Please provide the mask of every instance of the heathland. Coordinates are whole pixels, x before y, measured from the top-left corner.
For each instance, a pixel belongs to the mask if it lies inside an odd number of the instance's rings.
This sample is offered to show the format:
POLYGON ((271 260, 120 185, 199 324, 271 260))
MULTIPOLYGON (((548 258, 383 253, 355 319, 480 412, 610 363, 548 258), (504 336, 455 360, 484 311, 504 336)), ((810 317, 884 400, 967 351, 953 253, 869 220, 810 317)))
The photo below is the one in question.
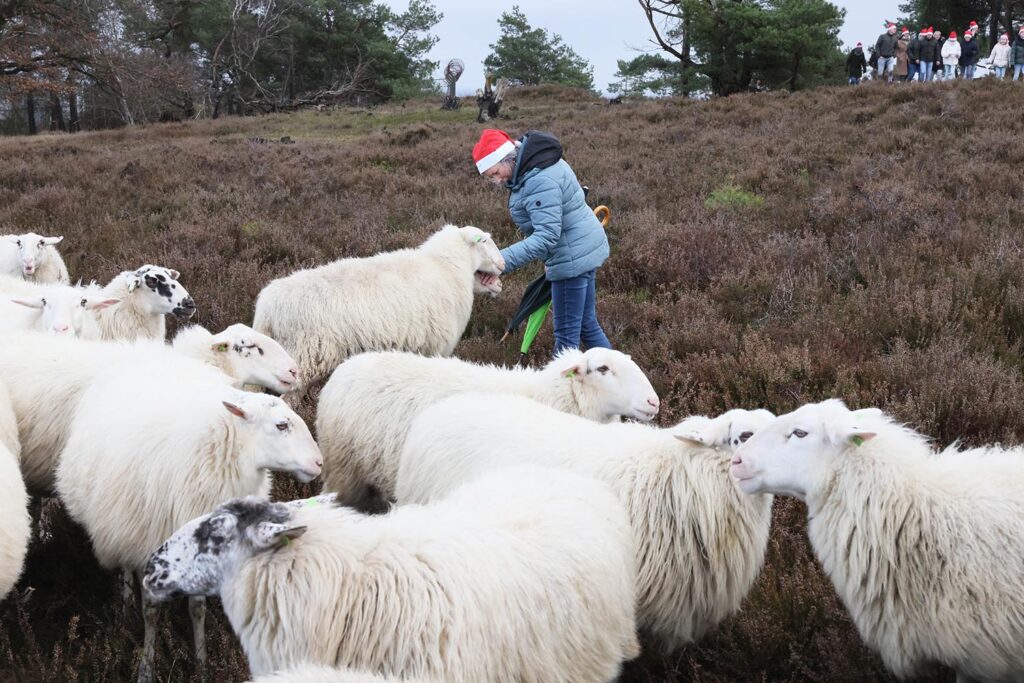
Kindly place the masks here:
MULTIPOLYGON (((1008 82, 952 82, 923 87, 869 86, 744 95, 704 102, 667 100, 609 105, 584 93, 545 87, 512 92, 496 125, 514 134, 538 128, 557 133, 593 204, 610 206, 612 256, 599 275, 599 313, 609 337, 646 369, 663 401, 662 426, 693 413, 715 414, 732 407, 766 407, 781 413, 809 401, 837 395, 856 407, 880 406, 934 438, 938 444, 1018 443, 1024 427, 1024 116, 1024 88, 1008 82)), ((501 192, 478 178, 469 155, 480 130, 472 109, 443 113, 434 102, 364 109, 339 109, 0 140, 0 232, 59 234, 72 277, 105 281, 119 271, 153 262, 177 269, 200 307, 195 321, 212 329, 251 319, 254 298, 267 281, 300 267, 414 245, 447 221, 490 229, 502 246, 517 238, 501 192)), ((625 681, 826 681, 887 679, 882 663, 865 648, 804 538, 804 507, 788 499, 777 504, 766 568, 740 614, 682 653, 648 652, 626 670, 625 681)), ((42 532, 15 593, 0 605, 0 680, 131 680, 143 631, 138 613, 122 609, 116 574, 99 570, 85 539, 51 499, 43 508, 42 532)), ((537 270, 506 277, 503 297, 479 301, 457 356, 508 364, 516 360, 518 343, 497 343, 524 287, 537 270)), ((195 680, 185 606, 175 604, 163 620, 157 669, 163 681, 195 680)), ((244 680, 248 668, 215 600, 207 618, 212 681, 244 680)), ((532 362, 542 363, 552 344, 549 327, 538 340, 532 362)), ((279 481, 276 496, 293 497, 316 489, 279 481)), ((124 400, 160 401, 160 388, 124 400)), ((930 672, 927 679, 951 680, 949 672, 930 672)))

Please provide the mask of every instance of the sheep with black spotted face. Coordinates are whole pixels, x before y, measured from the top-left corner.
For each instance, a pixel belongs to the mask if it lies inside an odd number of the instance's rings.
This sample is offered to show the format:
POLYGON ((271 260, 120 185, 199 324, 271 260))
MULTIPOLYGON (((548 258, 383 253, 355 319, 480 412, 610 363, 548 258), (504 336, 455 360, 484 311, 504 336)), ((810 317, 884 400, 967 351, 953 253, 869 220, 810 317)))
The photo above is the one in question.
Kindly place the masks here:
POLYGON ((316 429, 325 461, 324 490, 341 492, 346 497, 369 485, 386 498, 393 499, 400 456, 411 424, 423 409, 443 398, 466 391, 481 390, 527 396, 559 410, 599 422, 617 421, 623 417, 647 422, 654 418, 660 407, 659 398, 643 371, 628 355, 611 349, 595 348, 585 352, 571 348, 563 352, 542 369, 510 368, 472 363, 453 358, 426 357, 404 352, 363 353, 349 359, 336 369, 320 394, 317 410, 316 429))
POLYGON ((0 236, 0 275, 12 276, 38 283, 69 283, 69 275, 65 264, 56 248, 57 244, 63 240, 63 236, 49 237, 30 232, 25 234, 0 236))
POLYGON ((1024 681, 1024 545, 1024 448, 984 447, 960 451, 953 447, 935 454, 929 440, 876 409, 851 410, 838 400, 827 400, 780 416, 757 432, 737 450, 730 469, 740 488, 751 495, 777 494, 795 497, 807 503, 809 542, 867 645, 878 652, 889 669, 901 679, 919 675, 929 664, 940 663, 956 670, 959 680, 1024 681))
POLYGON ((299 379, 298 367, 282 346, 274 340, 244 324, 236 323, 215 334, 200 326, 191 326, 180 331, 171 342, 174 350, 218 368, 232 379, 232 384, 237 388, 242 388, 246 385, 255 385, 269 389, 279 394, 285 394, 295 387, 299 379))
POLYGON ((637 549, 638 579, 638 625, 654 634, 670 650, 697 640, 713 627, 737 611, 761 571, 767 546, 771 517, 772 496, 748 497, 738 490, 728 471, 733 452, 731 432, 737 428, 736 438, 756 428, 766 415, 757 411, 732 411, 715 419, 691 418, 681 428, 663 429, 637 423, 597 423, 561 412, 519 395, 468 392, 445 398, 424 409, 410 427, 398 469, 396 497, 400 505, 441 500, 454 488, 485 473, 525 463, 562 467, 597 479, 609 486, 626 508, 633 525, 637 549))
POLYGON ((319 267, 301 270, 270 282, 260 293, 256 301, 253 328, 276 339, 297 360, 305 389, 323 380, 345 359, 360 352, 395 350, 430 355, 450 356, 468 324, 480 273, 500 274, 505 264, 490 234, 475 227, 447 225, 435 233, 418 247, 379 254, 365 258, 345 258, 319 267))
POLYGON ((305 663, 362 669, 395 676, 455 681, 596 683, 615 679, 622 662, 639 654, 634 627, 635 579, 631 530, 622 506, 604 485, 564 470, 524 466, 484 477, 429 505, 398 507, 386 515, 371 516, 324 503, 288 505, 251 499, 234 500, 182 527, 150 557, 143 582, 149 599, 163 600, 178 595, 218 595, 256 676, 305 663))
POLYGON ((165 315, 172 314, 181 321, 192 317, 197 310, 195 302, 178 280, 181 275, 178 271, 155 265, 145 265, 134 271, 123 271, 97 292, 100 297, 120 299, 120 304, 93 312, 100 331, 100 339, 107 340, 164 339, 166 335, 165 315))

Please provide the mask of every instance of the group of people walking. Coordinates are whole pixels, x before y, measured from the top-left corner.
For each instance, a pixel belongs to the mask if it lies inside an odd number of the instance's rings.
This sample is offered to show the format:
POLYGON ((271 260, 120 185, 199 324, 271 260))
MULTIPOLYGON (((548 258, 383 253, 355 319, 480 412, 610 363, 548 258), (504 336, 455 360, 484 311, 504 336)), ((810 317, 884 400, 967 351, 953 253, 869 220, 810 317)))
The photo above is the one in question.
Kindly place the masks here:
MULTIPOLYGON (((896 80, 906 82, 917 80, 924 82, 936 79, 954 79, 958 76, 969 81, 975 77, 975 70, 981 56, 978 34, 980 28, 973 20, 961 38, 954 30, 944 41, 941 31, 928 27, 921 30, 915 38, 906 26, 898 34, 896 24, 889 22, 884 33, 876 41, 870 58, 864 55, 863 44, 858 42, 847 58, 849 84, 858 84, 873 68, 875 77, 890 82, 896 80)), ((995 78, 1004 79, 1009 68, 1013 67, 1013 80, 1019 80, 1024 72, 1024 25, 1011 44, 1009 34, 1003 34, 991 51, 989 57, 995 78)))

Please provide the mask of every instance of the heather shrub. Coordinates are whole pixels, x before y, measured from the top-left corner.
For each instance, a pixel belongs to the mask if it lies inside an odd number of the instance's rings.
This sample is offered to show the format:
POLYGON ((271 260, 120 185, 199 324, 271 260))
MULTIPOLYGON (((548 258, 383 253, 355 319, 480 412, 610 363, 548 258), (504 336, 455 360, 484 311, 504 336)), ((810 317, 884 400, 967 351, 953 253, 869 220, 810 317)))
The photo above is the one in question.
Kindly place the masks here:
MULTIPOLYGON (((937 444, 1019 443, 1024 429, 1024 257, 1020 145, 1008 144, 1024 133, 1024 89, 990 81, 943 83, 924 88, 861 87, 738 96, 705 102, 664 100, 605 106, 596 98, 549 86, 513 90, 497 124, 515 135, 536 127, 557 133, 592 203, 611 206, 611 258, 598 274, 598 313, 611 340, 646 369, 664 404, 658 423, 667 426, 690 414, 763 406, 781 412, 834 395, 857 407, 878 405, 934 438, 937 444)), ((102 280, 150 261, 176 268, 198 304, 196 322, 215 329, 250 319, 256 293, 273 278, 333 259, 417 245, 444 223, 472 224, 491 231, 501 246, 517 238, 501 191, 480 180, 468 154, 480 131, 471 108, 441 113, 431 101, 396 106, 238 118, 0 141, 0 231, 63 233, 62 252, 74 278, 102 280)), ((792 500, 778 500, 765 570, 741 611, 700 642, 672 654, 650 648, 626 670, 623 681, 818 681, 889 680, 879 660, 865 648, 805 540, 805 508, 792 500)), ((35 544, 18 590, 0 606, 0 680, 130 680, 141 642, 141 619, 121 609, 115 575, 98 569, 84 535, 52 504, 45 506, 49 536, 35 544)), ((457 355, 479 361, 510 364, 519 358, 519 338, 497 343, 525 285, 540 272, 534 265, 506 278, 501 298, 479 299, 457 355)), ((173 604, 162 622, 158 668, 162 680, 196 680, 184 604, 173 604)), ((215 603, 208 613, 212 680, 245 680, 245 659, 215 603)), ((273 494, 284 499, 307 495, 318 488, 278 477, 273 494)), ((544 363, 553 341, 547 324, 535 343, 529 362, 544 363)), ((315 395, 297 408, 312 423, 315 395)), ((929 672, 922 680, 952 680, 949 672, 929 672)))

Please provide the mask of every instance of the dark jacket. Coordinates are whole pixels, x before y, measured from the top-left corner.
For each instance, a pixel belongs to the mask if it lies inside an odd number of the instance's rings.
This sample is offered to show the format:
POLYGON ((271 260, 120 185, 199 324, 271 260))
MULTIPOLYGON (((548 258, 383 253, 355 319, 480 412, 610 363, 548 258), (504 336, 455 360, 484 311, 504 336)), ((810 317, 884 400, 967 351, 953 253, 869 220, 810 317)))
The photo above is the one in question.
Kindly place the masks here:
POLYGON ((896 55, 896 44, 899 39, 899 35, 890 35, 887 31, 879 36, 876 42, 875 49, 876 53, 882 58, 890 58, 896 55))
POLYGON ((911 64, 916 64, 921 58, 921 47, 923 41, 918 38, 913 38, 910 42, 908 48, 908 59, 911 64))
POLYGON ((1015 65, 1020 64, 1024 64, 1024 40, 1018 35, 1012 46, 1011 57, 1011 63, 1015 65))
POLYGON ((849 54, 846 61, 848 71, 848 75, 852 78, 861 78, 867 67, 867 62, 862 48, 854 48, 849 54))
POLYGON ((604 229, 586 202, 584 192, 570 166, 561 157, 563 148, 555 137, 539 131, 530 131, 522 138, 512 179, 506 185, 510 192, 508 205, 511 217, 526 238, 500 251, 506 263, 505 273, 511 272, 532 261, 541 260, 545 263, 547 279, 553 281, 576 277, 599 267, 609 256, 609 246, 604 229))
POLYGON ((961 41, 961 55, 959 61, 959 66, 967 66, 974 65, 978 62, 979 48, 978 43, 973 39, 970 41, 961 41))
POLYGON ((937 41, 933 38, 926 38, 919 41, 919 58, 922 63, 934 63, 939 57, 939 52, 940 52, 937 41))

